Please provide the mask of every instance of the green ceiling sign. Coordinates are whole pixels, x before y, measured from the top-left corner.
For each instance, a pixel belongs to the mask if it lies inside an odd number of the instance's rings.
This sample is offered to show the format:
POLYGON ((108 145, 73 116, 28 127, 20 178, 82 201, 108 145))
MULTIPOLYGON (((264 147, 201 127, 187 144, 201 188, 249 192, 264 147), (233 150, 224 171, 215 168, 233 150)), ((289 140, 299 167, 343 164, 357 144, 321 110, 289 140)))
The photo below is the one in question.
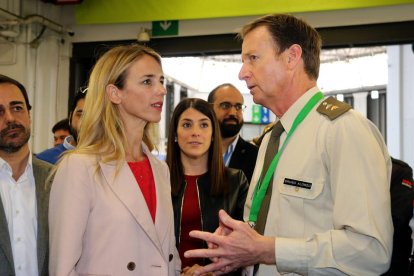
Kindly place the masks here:
POLYGON ((414 3, 414 0, 346 0, 258 0, 254 1, 250 0, 158 0, 87 0, 76 6, 76 18, 77 24, 96 24, 119 23, 142 22, 173 20, 181 20, 232 17, 262 15, 272 13, 284 13, 321 11, 373 7, 414 3))
POLYGON ((170 21, 164 20, 166 21, 153 21, 152 24, 152 37, 165 36, 171 36, 178 35, 178 20, 174 20, 170 21))

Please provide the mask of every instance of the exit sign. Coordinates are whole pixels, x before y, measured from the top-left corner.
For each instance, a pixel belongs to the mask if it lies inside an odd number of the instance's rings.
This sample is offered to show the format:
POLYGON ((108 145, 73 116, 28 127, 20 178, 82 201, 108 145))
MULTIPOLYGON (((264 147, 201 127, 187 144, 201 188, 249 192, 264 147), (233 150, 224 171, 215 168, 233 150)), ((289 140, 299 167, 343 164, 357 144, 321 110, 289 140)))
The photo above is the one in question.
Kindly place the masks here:
POLYGON ((152 24, 152 37, 165 36, 174 36, 178 35, 178 20, 173 20, 169 21, 153 21, 152 24))

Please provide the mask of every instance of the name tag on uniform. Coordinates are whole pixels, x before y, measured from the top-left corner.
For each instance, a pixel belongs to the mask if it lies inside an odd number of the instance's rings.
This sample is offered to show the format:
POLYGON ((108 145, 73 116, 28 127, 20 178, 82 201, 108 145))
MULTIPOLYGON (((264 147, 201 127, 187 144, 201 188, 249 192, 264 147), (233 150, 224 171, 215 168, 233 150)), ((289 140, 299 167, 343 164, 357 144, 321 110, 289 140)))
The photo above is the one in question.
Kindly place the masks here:
POLYGON ((309 189, 313 188, 312 187, 312 183, 299 180, 292 179, 288 178, 285 178, 283 182, 283 184, 284 184, 300 188, 309 189))

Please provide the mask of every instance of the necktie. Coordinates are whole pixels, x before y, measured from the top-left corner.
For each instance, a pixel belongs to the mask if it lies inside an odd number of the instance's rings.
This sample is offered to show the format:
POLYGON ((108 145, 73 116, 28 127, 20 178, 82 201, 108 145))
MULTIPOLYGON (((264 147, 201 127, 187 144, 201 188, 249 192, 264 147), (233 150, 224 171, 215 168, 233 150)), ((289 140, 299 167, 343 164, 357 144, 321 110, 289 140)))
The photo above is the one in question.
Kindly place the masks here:
MULTIPOLYGON (((260 179, 262 181, 273 159, 277 153, 279 146, 280 137, 284 130, 280 120, 279 120, 273 128, 267 147, 261 175, 260 179)), ((272 192, 272 181, 268 187, 266 193, 259 211, 256 223, 255 229, 259 234, 263 234, 266 223, 267 215, 269 208, 270 201, 272 192)))
MULTIPOLYGON (((260 179, 262 181, 273 159, 277 153, 279 147, 280 137, 284 130, 280 120, 279 120, 273 128, 266 150, 266 152, 261 174, 260 179)), ((270 202, 272 191, 272 183, 269 183, 266 193, 263 199, 262 204, 259 211, 255 227, 255 229, 258 233, 263 235, 266 223, 270 202)), ((256 275, 259 267, 259 263, 254 266, 253 274, 256 275)))

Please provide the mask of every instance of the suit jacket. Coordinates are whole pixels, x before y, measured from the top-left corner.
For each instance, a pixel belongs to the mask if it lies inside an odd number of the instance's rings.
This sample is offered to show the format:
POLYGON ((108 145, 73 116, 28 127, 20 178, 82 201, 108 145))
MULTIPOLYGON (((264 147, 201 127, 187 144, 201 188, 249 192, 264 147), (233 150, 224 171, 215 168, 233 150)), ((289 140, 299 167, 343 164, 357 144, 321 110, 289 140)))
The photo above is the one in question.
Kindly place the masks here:
POLYGON ((242 170, 246 176, 250 184, 250 182, 252 177, 256 162, 258 151, 258 147, 250 143, 239 137, 239 139, 232 155, 228 167, 242 170))
POLYGON ((117 174, 117 162, 102 163, 97 156, 81 154, 71 154, 63 158, 60 163, 53 182, 50 199, 49 219, 50 235, 50 254, 49 267, 51 275, 56 276, 65 275, 112 275, 116 276, 131 275, 179 275, 181 263, 175 245, 173 212, 171 199, 169 170, 165 162, 156 159, 144 145, 144 150, 150 162, 156 186, 156 215, 154 223, 138 184, 128 164, 124 160, 117 174))
MULTIPOLYGON (((38 267, 39 275, 44 276, 48 276, 48 223, 47 218, 49 194, 51 181, 46 182, 52 167, 50 164, 40 160, 33 156, 32 159, 33 171, 36 189, 37 215, 37 247, 38 267)), ((2 203, 0 199, 0 276, 4 276, 15 275, 15 271, 11 245, 7 222, 2 203)))

